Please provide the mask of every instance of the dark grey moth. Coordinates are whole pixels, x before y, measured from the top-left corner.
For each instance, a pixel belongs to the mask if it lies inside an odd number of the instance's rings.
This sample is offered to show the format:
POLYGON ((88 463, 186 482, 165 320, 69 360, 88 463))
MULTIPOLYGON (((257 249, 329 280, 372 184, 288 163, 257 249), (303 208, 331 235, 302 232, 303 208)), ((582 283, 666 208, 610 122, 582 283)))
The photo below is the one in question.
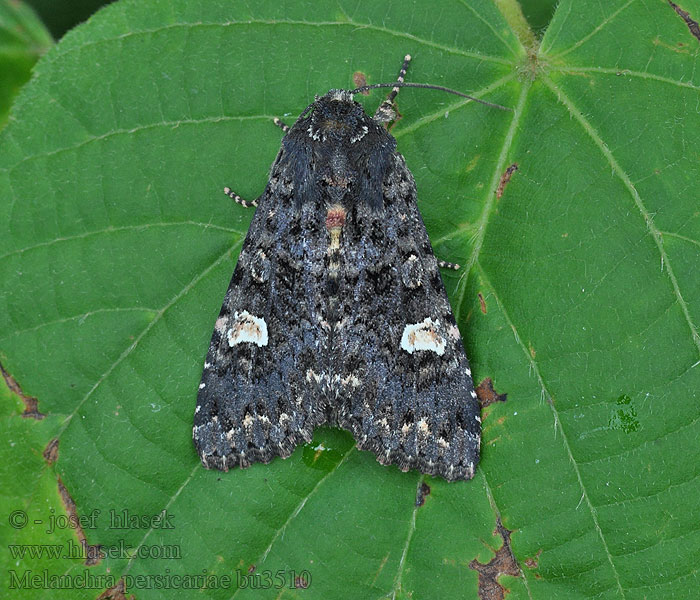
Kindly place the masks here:
MULTIPOLYGON (((213 332, 199 388, 193 431, 194 442, 204 467, 227 470, 290 455, 298 443, 311 441, 314 427, 328 423, 351 431, 359 449, 373 451, 379 462, 443 477, 448 480, 471 479, 479 459, 481 414, 464 348, 417 203, 415 182, 384 123, 396 118, 392 107, 398 84, 371 118, 348 90, 331 90, 306 108, 284 137, 264 192, 255 203, 256 209, 213 332)), ((243 200, 227 188, 228 195, 245 205, 243 200)), ((397 81, 402 84, 409 56, 397 81)))

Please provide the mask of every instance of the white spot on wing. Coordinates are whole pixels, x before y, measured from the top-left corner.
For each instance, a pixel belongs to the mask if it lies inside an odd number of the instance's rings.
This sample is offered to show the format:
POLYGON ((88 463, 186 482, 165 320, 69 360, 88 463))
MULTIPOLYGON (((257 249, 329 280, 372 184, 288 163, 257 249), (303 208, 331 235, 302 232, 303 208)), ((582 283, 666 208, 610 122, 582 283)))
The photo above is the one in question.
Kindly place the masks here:
POLYGON ((261 347, 267 345, 268 341, 268 334, 267 325, 264 319, 251 314, 246 311, 239 312, 241 313, 236 312, 233 317, 233 323, 227 334, 228 342, 231 347, 243 342, 253 343, 261 347))
POLYGON ((446 343, 444 338, 438 332, 439 324, 428 317, 423 322, 405 325, 401 341, 401 348, 411 354, 418 350, 428 350, 440 355, 444 354, 446 343))

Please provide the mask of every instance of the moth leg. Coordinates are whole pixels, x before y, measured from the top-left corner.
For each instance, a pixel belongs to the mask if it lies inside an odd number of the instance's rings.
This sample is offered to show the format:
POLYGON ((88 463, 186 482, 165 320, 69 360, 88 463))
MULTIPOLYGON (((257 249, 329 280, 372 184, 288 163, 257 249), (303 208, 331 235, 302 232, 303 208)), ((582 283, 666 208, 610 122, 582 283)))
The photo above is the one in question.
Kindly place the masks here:
POLYGON ((229 187, 224 187, 224 193, 233 200, 245 208, 251 207, 257 207, 258 203, 257 199, 253 201, 247 201, 242 198, 237 194, 229 187))
MULTIPOLYGON (((224 193, 237 203, 241 205, 246 208, 249 207, 257 207, 258 203, 258 199, 250 202, 243 199, 230 188, 225 186, 224 193)), ((275 117, 272 122, 277 126, 280 127, 285 134, 290 130, 290 127, 283 122, 279 119, 275 117)))
POLYGON ((459 270, 461 266, 457 263, 453 263, 441 260, 438 260, 438 267, 453 270, 459 270))
POLYGON ((280 120, 280 119, 276 117, 273 119, 273 123, 277 126, 280 127, 285 134, 290 130, 290 127, 280 120))
MULTIPOLYGON (((377 109, 373 117, 376 121, 383 122, 388 122, 394 120, 396 117, 396 112, 394 108, 394 100, 399 91, 399 87, 395 86, 391 90, 387 97, 380 105, 377 109)), ((409 64, 411 60, 411 56, 408 53, 404 58, 403 64, 397 78, 397 82, 403 83, 407 70, 409 64)))

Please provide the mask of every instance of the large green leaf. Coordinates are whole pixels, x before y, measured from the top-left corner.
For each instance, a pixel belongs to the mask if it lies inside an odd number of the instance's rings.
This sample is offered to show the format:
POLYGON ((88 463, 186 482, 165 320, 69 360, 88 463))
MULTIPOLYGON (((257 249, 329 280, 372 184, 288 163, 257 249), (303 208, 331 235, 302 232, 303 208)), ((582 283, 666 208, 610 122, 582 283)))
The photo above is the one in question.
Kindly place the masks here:
MULTIPOLYGON (((494 575, 514 598, 687 598, 697 586, 700 437, 700 213, 696 192, 700 169, 700 84, 697 73, 700 42, 672 4, 658 0, 561 1, 539 47, 513 1, 428 2, 181 2, 117 2, 65 37, 36 67, 37 75, 21 95, 0 142, 0 301, 0 359, 27 395, 36 396, 45 420, 21 419, 19 401, 4 412, 3 510, 25 510, 31 524, 14 530, 3 515, 2 535, 11 543, 65 543, 77 539, 71 529, 48 535, 32 521, 66 513, 53 481, 59 475, 81 515, 101 514, 83 530, 90 544, 131 547, 86 568, 79 559, 6 559, 4 571, 106 575, 91 589, 67 590, 66 598, 93 598, 121 576, 137 598, 193 598, 181 580, 148 580, 152 577, 210 574, 232 578, 202 591, 203 597, 430 598, 499 597, 494 575), (452 483, 380 466, 371 454, 356 450, 348 433, 326 428, 288 459, 225 474, 203 470, 191 442, 192 414, 208 340, 251 213, 229 203, 220 190, 227 183, 248 199, 261 192, 281 137, 271 117, 295 118, 316 94, 353 84, 353 73, 362 71, 370 82, 391 81, 407 51, 414 56, 408 79, 450 86, 514 108, 508 114, 432 91, 402 90, 398 100, 403 117, 393 131, 417 182, 421 209, 439 257, 463 263, 464 270, 444 275, 477 380, 489 377, 508 400, 485 408, 481 464, 473 481, 452 483), (116 530, 109 511, 145 517, 165 513, 165 523, 116 530), (47 466, 40 454, 53 437, 59 440, 58 461, 47 466), (508 535, 498 522, 513 533, 497 562, 485 568, 508 535), (308 589, 290 589, 299 573, 308 589), (508 184, 500 178, 516 162, 508 184)), ((688 0, 679 9, 700 19, 700 2, 688 0)), ((371 111, 382 96, 377 92, 363 100, 371 111)), ((19 597, 47 597, 37 588, 19 597)))

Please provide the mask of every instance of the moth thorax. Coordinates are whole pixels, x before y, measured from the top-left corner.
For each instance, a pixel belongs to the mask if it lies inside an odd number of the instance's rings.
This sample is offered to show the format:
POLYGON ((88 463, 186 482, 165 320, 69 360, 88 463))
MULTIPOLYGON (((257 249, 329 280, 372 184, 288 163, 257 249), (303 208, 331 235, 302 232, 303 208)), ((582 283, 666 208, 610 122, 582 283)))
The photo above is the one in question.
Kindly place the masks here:
POLYGON ((322 122, 321 126, 327 133, 331 133, 336 132, 342 134, 346 132, 351 128, 349 124, 345 122, 341 121, 337 119, 327 119, 322 122))

